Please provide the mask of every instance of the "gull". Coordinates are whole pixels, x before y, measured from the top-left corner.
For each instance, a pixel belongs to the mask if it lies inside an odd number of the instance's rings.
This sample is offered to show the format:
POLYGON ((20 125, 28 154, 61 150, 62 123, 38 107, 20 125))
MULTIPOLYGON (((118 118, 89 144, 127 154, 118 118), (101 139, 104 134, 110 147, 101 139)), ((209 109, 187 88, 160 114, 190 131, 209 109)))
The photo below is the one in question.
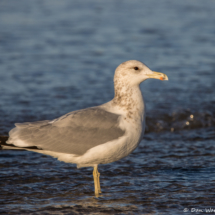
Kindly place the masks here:
POLYGON ((32 122, 16 123, 14 128, 9 132, 9 138, 6 144, 2 145, 2 149, 22 149, 52 156, 64 162, 77 164, 77 168, 86 167, 94 167, 93 173, 95 192, 97 198, 101 192, 100 183, 100 174, 98 171, 98 165, 114 162, 127 156, 134 151, 139 144, 143 137, 145 129, 145 106, 139 84, 147 79, 152 78, 163 80, 169 80, 165 74, 152 71, 142 62, 134 60, 130 60, 121 64, 115 69, 114 82, 115 97, 110 101, 101 105, 84 109, 73 111, 53 120, 48 120, 32 122))

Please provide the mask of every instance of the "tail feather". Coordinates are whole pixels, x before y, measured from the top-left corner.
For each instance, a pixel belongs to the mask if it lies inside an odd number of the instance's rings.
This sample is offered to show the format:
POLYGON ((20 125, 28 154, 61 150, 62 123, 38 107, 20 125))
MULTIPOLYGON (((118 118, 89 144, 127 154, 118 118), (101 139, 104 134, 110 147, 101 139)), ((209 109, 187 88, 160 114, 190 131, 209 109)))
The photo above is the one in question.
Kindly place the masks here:
POLYGON ((9 137, 7 136, 0 136, 0 150, 4 149, 8 149, 23 150, 30 150, 32 149, 41 150, 35 146, 22 147, 16 146, 12 144, 8 143, 8 141, 9 137))
POLYGON ((11 130, 10 129, 8 141, 7 139, 6 143, 9 144, 11 144, 18 147, 25 148, 30 148, 34 147, 35 149, 34 145, 31 140, 32 138, 32 133, 40 129, 41 127, 49 125, 50 120, 45 120, 43 121, 30 122, 20 123, 16 123, 15 125, 16 127, 11 130))
POLYGON ((23 148, 9 145, 4 144, 6 145, 1 145, 0 151, 1 150, 25 150, 23 148))

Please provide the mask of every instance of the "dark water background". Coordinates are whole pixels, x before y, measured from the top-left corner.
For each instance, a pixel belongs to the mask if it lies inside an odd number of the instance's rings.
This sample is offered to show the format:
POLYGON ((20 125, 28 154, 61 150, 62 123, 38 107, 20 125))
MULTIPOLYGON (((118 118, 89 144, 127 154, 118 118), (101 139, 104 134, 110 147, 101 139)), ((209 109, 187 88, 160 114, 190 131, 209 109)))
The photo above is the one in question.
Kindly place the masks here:
POLYGON ((107 1, 89 0, 76 1, 66 0, 39 0, 35 1, 21 0, 0 0, 0 135, 6 135, 15 122, 33 121, 56 118, 70 111, 104 103, 113 98, 113 77, 115 68, 124 61, 134 59, 142 61, 153 70, 165 73, 169 78, 168 83, 157 80, 148 80, 141 85, 147 108, 147 128, 145 137, 138 148, 129 156, 117 162, 100 166, 102 194, 98 199, 94 197, 92 168, 76 169, 75 165, 60 162, 51 157, 24 151, 0 151, 0 214, 168 214, 184 214, 184 208, 190 211, 196 209, 204 210, 198 214, 204 214, 206 209, 215 209, 215 49, 215 0, 182 0, 178 1, 162 0, 107 1))

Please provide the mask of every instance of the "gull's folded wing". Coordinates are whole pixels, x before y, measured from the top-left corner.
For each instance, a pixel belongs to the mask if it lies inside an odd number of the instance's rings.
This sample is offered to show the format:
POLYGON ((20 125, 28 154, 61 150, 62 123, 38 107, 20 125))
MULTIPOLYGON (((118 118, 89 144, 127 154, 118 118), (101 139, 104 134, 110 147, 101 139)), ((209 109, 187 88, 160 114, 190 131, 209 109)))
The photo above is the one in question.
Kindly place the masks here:
POLYGON ((52 121, 47 120, 30 123, 22 123, 16 124, 16 127, 10 131, 9 135, 10 135, 9 139, 6 143, 21 147, 27 148, 30 147, 36 147, 39 149, 58 152, 72 154, 80 155, 84 154, 88 150, 96 146, 118 138, 122 136, 126 132, 119 127, 120 115, 108 112, 99 107, 94 107, 72 112, 71 112, 63 116, 52 121))

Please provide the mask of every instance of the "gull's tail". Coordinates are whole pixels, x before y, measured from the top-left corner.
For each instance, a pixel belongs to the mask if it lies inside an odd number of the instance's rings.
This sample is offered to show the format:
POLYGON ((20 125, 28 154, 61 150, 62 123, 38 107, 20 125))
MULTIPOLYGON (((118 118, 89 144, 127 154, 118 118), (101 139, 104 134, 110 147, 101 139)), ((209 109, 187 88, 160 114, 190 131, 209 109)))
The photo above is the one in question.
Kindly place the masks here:
POLYGON ((21 147, 17 147, 11 144, 8 144, 6 143, 9 138, 8 136, 0 136, 0 150, 9 149, 23 149, 21 147))
POLYGON ((5 149, 14 149, 25 150, 38 149, 37 147, 32 144, 33 143, 26 141, 31 138, 32 134, 32 130, 38 130, 40 127, 48 124, 49 120, 46 120, 42 121, 32 122, 20 123, 16 123, 15 125, 16 127, 9 131, 9 137, 7 136, 0 136, 0 150, 5 149))

